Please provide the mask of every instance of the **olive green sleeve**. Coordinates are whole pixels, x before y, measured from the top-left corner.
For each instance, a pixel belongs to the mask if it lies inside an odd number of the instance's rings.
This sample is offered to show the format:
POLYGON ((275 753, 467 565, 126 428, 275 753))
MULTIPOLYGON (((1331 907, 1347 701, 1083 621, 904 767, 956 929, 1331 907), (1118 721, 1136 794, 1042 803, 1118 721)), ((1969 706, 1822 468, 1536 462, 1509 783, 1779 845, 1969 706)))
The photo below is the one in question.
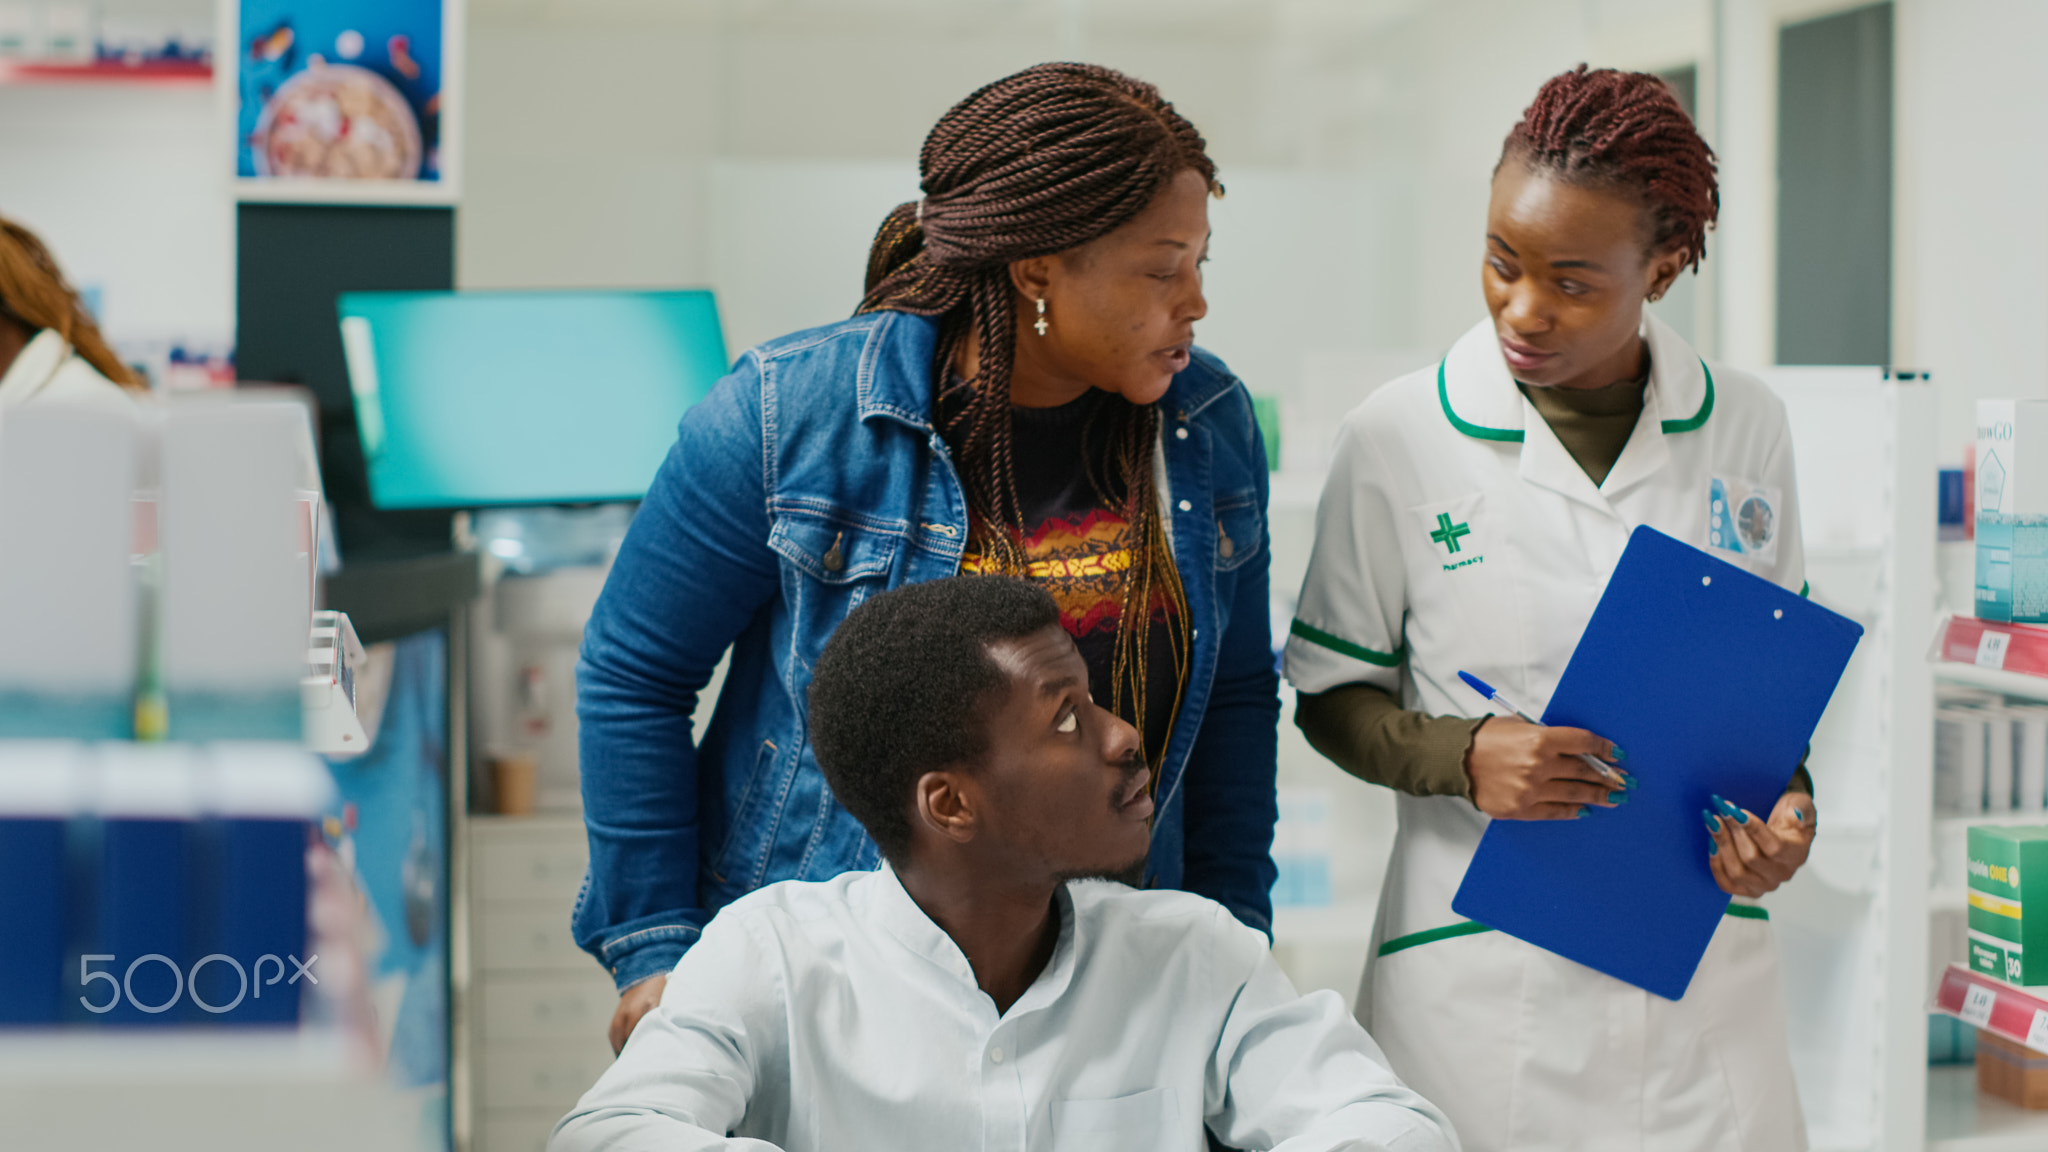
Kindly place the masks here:
MULTIPOLYGON (((1465 769, 1465 758, 1477 729, 1486 718, 1439 717, 1404 709, 1382 688, 1355 682, 1318 694, 1299 694, 1294 720, 1315 750, 1354 776, 1410 794, 1470 796, 1470 781, 1465 769)), ((1815 790, 1803 755, 1785 791, 1813 795, 1815 790)))
POLYGON ((1485 718, 1439 717, 1405 709, 1386 691, 1368 684, 1352 682, 1319 694, 1299 694, 1294 721, 1317 751, 1354 776, 1413 795, 1469 795, 1470 785, 1464 762, 1475 731, 1485 718))

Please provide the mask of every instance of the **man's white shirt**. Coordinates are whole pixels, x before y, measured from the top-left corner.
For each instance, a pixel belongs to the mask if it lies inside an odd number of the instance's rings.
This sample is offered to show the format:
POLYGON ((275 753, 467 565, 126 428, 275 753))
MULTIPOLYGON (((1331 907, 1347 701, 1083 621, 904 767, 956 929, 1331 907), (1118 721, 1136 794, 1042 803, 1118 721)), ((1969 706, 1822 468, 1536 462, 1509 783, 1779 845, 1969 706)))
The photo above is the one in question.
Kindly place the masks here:
POLYGON ((1177 892, 1141 892, 1108 882, 1070 882, 1056 896, 1061 923, 1052 959, 1023 996, 1001 1015, 978 985, 964 955, 885 868, 817 883, 787 881, 763 888, 723 909, 669 977, 662 1003, 641 1020, 620 1057, 556 1129, 549 1149, 733 1149, 1033 1152, 1201 1152, 1205 1123, 1231 1147, 1285 1150, 1454 1150, 1458 1146, 1442 1113, 1398 1081, 1376 1045, 1329 990, 1300 996, 1277 966, 1263 937, 1208 899, 1177 892))

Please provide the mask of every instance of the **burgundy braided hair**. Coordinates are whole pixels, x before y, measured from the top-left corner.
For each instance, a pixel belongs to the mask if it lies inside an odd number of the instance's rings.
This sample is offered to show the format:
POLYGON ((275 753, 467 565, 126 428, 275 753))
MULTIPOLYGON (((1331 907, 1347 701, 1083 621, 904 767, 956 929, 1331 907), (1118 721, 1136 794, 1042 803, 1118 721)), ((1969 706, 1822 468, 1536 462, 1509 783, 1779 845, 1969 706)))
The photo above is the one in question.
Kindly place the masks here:
MULTIPOLYGON (((888 214, 873 240, 860 312, 891 310, 940 318, 934 365, 934 419, 954 452, 979 531, 976 542, 993 571, 1025 577, 1022 515, 1014 480, 1010 386, 1014 366, 1018 299, 1007 269, 1015 261, 1070 251, 1114 231, 1140 213, 1181 170, 1196 170, 1218 195, 1222 190, 1200 134, 1153 86, 1106 67, 1049 62, 987 84, 950 109, 932 129, 919 155, 923 201, 901 204, 888 214), (978 347, 978 369, 973 380, 947 384, 957 354, 971 335, 978 347)), ((1159 411, 1111 396, 1105 405, 1102 453, 1090 451, 1086 467, 1099 495, 1117 492, 1132 537, 1117 637, 1111 708, 1143 729, 1146 641, 1155 593, 1177 601, 1180 593, 1158 508, 1152 470, 1159 411)))
POLYGON ((1719 202, 1715 157, 1666 83, 1653 74, 1590 69, 1585 64, 1547 81, 1504 142, 1502 163, 1511 157, 1574 184, 1623 188, 1641 196, 1652 215, 1651 251, 1687 247, 1693 269, 1705 255, 1706 233, 1717 219, 1719 202))

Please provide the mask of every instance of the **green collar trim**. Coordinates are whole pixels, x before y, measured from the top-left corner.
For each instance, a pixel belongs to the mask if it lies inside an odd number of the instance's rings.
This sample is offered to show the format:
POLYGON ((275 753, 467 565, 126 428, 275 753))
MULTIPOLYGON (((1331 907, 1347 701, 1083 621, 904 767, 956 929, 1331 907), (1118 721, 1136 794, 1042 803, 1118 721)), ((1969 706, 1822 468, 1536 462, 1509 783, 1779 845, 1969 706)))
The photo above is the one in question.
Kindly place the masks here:
POLYGON ((1443 412, 1455 429, 1461 433, 1474 438, 1493 441, 1516 443, 1524 442, 1524 431, 1517 429, 1497 429, 1471 423, 1460 418, 1452 408, 1448 398, 1445 367, 1447 358, 1439 363, 1438 382, 1439 399, 1443 412))
POLYGON ((1316 628, 1296 618, 1290 625, 1291 634, 1340 654, 1381 667, 1397 667, 1402 659, 1402 652, 1398 649, 1392 653, 1382 653, 1353 643, 1316 628))
POLYGON ((1692 417, 1682 420, 1668 420, 1660 422, 1661 431, 1667 435, 1693 431, 1705 424, 1712 413, 1715 401, 1715 389, 1712 374, 1702 358, 1701 365, 1705 378, 1705 392, 1701 405, 1692 417))
MULTIPOLYGON (((1501 442, 1519 443, 1525 440, 1524 430, 1491 428, 1466 421, 1455 413, 1448 398, 1446 375, 1447 356, 1439 365, 1438 386, 1440 405, 1446 417, 1456 430, 1473 438, 1501 442)), ((1680 420, 1664 420, 1659 426, 1664 434, 1669 435, 1697 430, 1707 422, 1715 406, 1715 388, 1711 371, 1702 358, 1701 365, 1705 380, 1705 392, 1701 405, 1691 417, 1680 420)))
MULTIPOLYGON (((1490 927, 1473 921, 1464 921, 1459 923, 1409 934, 1383 942, 1377 950, 1377 957, 1383 957, 1415 947, 1447 939, 1493 931, 1490 927)), ((1767 921, 1771 919, 1768 910, 1760 906, 1731 903, 1724 908, 1724 915, 1731 917, 1767 921)))

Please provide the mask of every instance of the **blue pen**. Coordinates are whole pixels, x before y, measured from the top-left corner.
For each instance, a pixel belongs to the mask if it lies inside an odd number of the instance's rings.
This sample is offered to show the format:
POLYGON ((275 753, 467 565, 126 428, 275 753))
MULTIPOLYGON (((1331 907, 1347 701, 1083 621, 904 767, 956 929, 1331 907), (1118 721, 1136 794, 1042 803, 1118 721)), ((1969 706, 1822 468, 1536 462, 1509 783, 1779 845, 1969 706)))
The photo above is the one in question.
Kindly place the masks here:
MULTIPOLYGON (((1467 672, 1461 671, 1457 674, 1460 679, 1491 702, 1495 703, 1531 725, 1542 726, 1541 721, 1510 702, 1486 682, 1467 672)), ((1611 767, 1594 756, 1581 753, 1579 758, 1617 788, 1627 788, 1627 783, 1611 767)))

